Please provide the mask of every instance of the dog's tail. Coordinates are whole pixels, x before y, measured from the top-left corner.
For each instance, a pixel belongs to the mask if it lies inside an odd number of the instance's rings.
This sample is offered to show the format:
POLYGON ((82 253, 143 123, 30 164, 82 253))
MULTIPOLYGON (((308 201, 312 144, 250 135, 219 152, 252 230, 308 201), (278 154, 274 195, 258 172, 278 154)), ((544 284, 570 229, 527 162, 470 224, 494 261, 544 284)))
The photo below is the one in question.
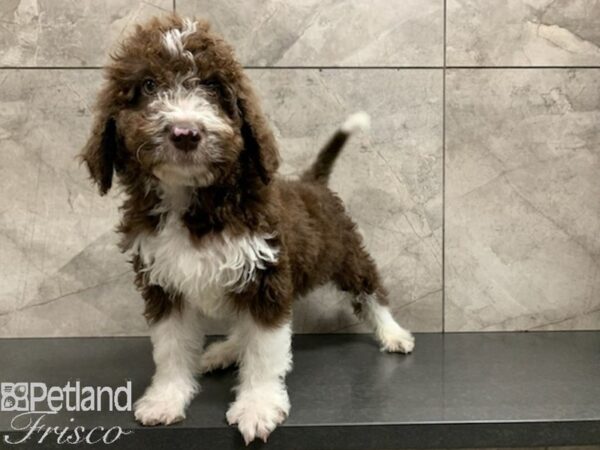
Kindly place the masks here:
POLYGON ((301 176, 301 180, 326 184, 332 171, 333 165, 343 147, 350 135, 358 131, 365 131, 369 129, 370 125, 370 118, 367 113, 362 111, 350 115, 320 151, 315 161, 309 169, 301 176))

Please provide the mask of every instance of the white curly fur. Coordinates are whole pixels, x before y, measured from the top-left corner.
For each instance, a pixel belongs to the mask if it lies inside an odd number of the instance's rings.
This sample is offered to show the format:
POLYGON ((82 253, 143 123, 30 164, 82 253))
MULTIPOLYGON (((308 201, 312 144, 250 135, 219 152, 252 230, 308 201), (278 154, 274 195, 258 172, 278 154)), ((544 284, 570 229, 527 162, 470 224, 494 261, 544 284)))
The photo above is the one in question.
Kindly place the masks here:
POLYGON ((366 322, 374 328, 375 334, 381 345, 381 351, 407 353, 411 353, 414 348, 415 340, 411 332, 400 326, 393 317, 388 306, 384 306, 380 304, 375 295, 365 295, 358 299, 363 307, 363 316, 366 322))
POLYGON ((156 371, 151 384, 146 390, 144 394, 135 404, 135 416, 138 421, 145 425, 169 424, 183 420, 185 416, 185 410, 194 396, 199 390, 199 386, 194 376, 197 370, 198 360, 203 344, 203 338, 196 313, 193 309, 188 307, 179 312, 175 312, 159 322, 151 326, 150 333, 153 346, 153 357, 156 367, 156 371))
POLYGON ((286 373, 290 371, 292 366, 291 343, 291 324, 287 323, 280 327, 272 329, 267 329, 257 323, 247 314, 236 325, 235 334, 239 342, 243 342, 240 352, 239 363, 239 384, 235 389, 237 393, 235 402, 231 404, 226 416, 229 424, 237 425, 247 444, 256 438, 260 438, 265 442, 272 431, 285 420, 289 413, 290 404, 284 380, 286 373))
POLYGON ((187 301, 198 308, 205 314, 212 317, 222 317, 231 313, 229 303, 225 301, 227 292, 239 292, 255 278, 256 272, 277 261, 278 249, 271 247, 268 241, 272 236, 267 234, 232 236, 224 232, 217 235, 206 235, 199 244, 192 243, 189 232, 180 219, 181 211, 187 207, 189 188, 183 187, 172 187, 162 184, 162 193, 163 201, 155 213, 168 211, 156 234, 143 234, 138 237, 133 246, 133 251, 139 254, 144 265, 144 271, 149 283, 162 286, 170 290, 183 293, 187 301))
POLYGON ((192 54, 184 49, 185 40, 187 37, 195 32, 197 28, 197 24, 189 19, 184 19, 182 29, 174 28, 167 31, 163 34, 163 43, 165 47, 169 52, 171 56, 176 57, 181 55, 188 56, 193 58, 192 54))
POLYGON ((350 134, 354 133, 358 131, 367 131, 370 127, 371 122, 370 117, 367 113, 363 111, 359 111, 349 116, 345 121, 340 128, 344 133, 350 134))

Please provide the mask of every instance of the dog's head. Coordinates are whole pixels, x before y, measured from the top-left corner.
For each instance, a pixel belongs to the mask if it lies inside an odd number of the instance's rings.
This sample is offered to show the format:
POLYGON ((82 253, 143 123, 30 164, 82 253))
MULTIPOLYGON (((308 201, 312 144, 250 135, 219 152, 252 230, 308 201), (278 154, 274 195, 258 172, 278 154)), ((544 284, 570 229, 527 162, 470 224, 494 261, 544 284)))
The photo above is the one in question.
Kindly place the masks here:
POLYGON ((106 69, 106 82, 99 96, 92 134, 82 152, 82 157, 103 195, 111 188, 114 171, 127 179, 159 180, 174 185, 204 187, 219 183, 241 167, 267 185, 278 166, 278 153, 274 139, 241 66, 235 61, 231 47, 210 31, 207 22, 171 17, 157 18, 137 28, 112 57, 112 62, 106 69))

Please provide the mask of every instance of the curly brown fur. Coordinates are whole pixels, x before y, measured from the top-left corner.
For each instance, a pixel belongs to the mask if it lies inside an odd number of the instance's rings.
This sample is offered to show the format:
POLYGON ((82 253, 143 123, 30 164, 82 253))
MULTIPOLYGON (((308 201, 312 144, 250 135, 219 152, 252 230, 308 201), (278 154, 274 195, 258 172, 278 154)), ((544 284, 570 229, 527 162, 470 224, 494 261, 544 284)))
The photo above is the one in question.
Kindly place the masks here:
POLYGON ((277 384, 289 368, 285 345, 289 346, 289 324, 293 299, 329 281, 352 294, 355 311, 372 324, 385 350, 411 352, 413 339, 395 323, 386 307, 388 298, 374 264, 341 201, 326 185, 333 163, 356 124, 345 124, 333 137, 301 180, 285 180, 276 176, 279 160, 277 145, 249 81, 228 44, 211 32, 208 23, 168 16, 140 25, 115 53, 105 72, 106 81, 98 97, 96 116, 90 138, 81 155, 102 195, 109 192, 115 173, 125 193, 120 226, 122 251, 131 252, 136 284, 146 302, 145 314, 152 326, 157 374, 151 387, 137 405, 136 416, 144 424, 171 423, 184 417, 183 410, 198 387, 190 376, 193 323, 190 307, 206 315, 218 314, 252 319, 240 328, 248 347, 260 344, 270 332, 286 337, 278 360, 262 369, 250 355, 242 359, 240 394, 227 416, 231 423, 237 423, 246 439, 266 436, 289 410, 285 389, 277 384), (281 367, 272 377, 272 405, 265 403, 262 423, 248 423, 250 416, 245 407, 257 402, 246 382, 258 371, 267 378, 271 366, 281 367), (165 384, 160 381, 174 365, 180 365, 180 371, 167 375, 181 381, 165 384), (181 401, 175 406, 163 398, 160 389, 180 389, 168 395, 181 401))

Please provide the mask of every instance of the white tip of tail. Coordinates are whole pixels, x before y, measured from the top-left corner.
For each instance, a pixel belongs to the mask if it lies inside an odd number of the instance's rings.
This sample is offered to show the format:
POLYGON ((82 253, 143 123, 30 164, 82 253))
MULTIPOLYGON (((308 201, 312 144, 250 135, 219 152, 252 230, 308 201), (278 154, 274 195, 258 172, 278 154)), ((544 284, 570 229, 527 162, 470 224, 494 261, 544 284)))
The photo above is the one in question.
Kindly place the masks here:
POLYGON ((350 134, 359 131, 367 131, 370 127, 371 120, 369 115, 365 111, 361 111, 353 114, 348 117, 341 127, 341 131, 350 134))

